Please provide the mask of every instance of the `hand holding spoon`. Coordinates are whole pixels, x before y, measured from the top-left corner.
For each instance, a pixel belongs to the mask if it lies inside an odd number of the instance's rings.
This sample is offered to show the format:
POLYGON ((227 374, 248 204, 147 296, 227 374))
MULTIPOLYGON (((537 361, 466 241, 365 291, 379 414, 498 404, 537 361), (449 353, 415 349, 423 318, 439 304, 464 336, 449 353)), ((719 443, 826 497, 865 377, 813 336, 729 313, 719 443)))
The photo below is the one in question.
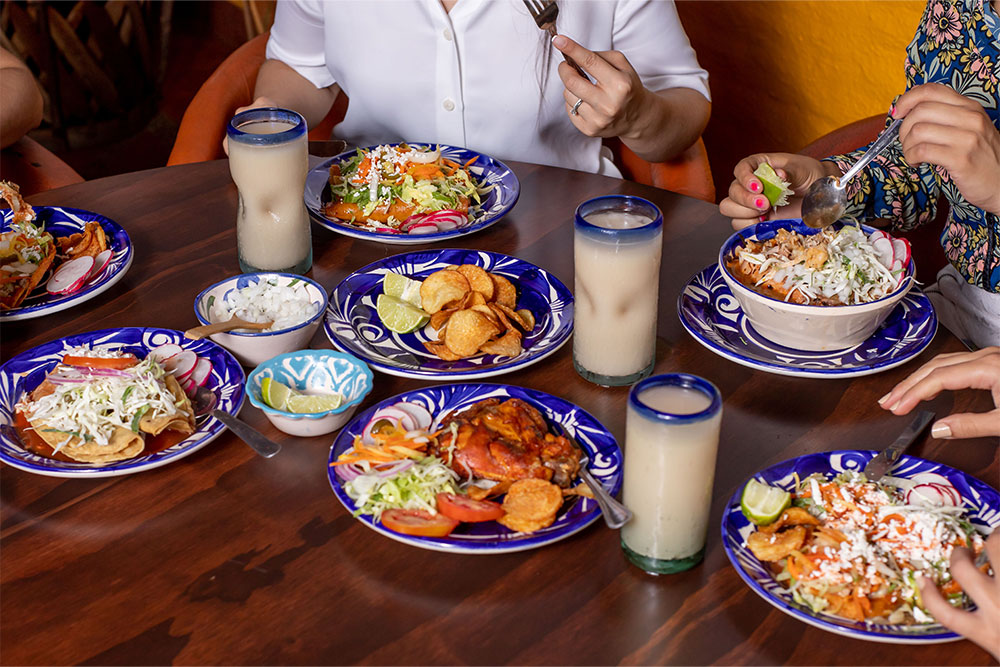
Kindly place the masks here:
POLYGON ((263 330, 273 325, 273 321, 261 322, 249 322, 235 316, 229 320, 200 326, 187 330, 184 334, 186 338, 196 340, 204 338, 214 334, 242 328, 256 330, 263 330))
POLYGON ((897 119, 873 142, 869 148, 853 166, 840 177, 827 176, 813 182, 803 200, 801 209, 803 222, 810 227, 821 229, 839 220, 845 212, 847 199, 846 184, 872 160, 897 138, 902 119, 897 119))

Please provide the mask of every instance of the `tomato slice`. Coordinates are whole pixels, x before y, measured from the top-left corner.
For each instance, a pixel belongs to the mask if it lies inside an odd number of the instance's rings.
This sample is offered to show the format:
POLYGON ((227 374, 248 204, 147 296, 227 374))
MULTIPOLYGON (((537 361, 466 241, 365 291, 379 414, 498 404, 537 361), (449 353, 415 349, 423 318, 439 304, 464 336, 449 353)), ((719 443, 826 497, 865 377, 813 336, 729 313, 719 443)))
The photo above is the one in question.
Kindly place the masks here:
POLYGON ((443 514, 432 515, 426 511, 420 510, 390 509, 382 513, 381 522, 387 528, 396 532, 415 536, 444 537, 451 533, 460 522, 443 514))
POLYGON ((66 365, 83 367, 113 369, 123 369, 132 367, 138 363, 138 359, 132 355, 120 358, 95 358, 65 355, 62 361, 66 365))
POLYGON ((466 496, 449 493, 439 493, 436 497, 438 511, 446 516, 461 522, 479 522, 495 520, 504 515, 504 510, 500 504, 490 501, 473 499, 466 496))

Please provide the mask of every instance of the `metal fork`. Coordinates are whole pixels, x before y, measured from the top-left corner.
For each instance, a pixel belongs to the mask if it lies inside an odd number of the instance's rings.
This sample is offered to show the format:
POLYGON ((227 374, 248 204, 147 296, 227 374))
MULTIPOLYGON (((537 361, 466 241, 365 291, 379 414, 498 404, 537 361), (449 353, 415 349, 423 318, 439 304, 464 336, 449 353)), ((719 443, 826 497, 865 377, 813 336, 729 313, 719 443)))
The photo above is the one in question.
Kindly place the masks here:
MULTIPOLYGON (((558 7, 554 0, 523 0, 526 7, 540 29, 546 31, 549 35, 550 39, 556 36, 555 22, 558 15, 558 7)), ((578 73, 589 82, 593 81, 584 70, 569 56, 564 54, 564 60, 578 73)))

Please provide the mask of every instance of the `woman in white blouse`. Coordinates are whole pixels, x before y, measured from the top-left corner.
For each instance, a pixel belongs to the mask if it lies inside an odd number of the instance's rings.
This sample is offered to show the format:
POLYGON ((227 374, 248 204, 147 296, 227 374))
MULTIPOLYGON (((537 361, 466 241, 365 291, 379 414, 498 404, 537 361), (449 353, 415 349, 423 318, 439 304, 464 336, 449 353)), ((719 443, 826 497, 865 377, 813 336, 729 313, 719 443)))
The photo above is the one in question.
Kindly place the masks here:
POLYGON ((604 0, 559 2, 558 35, 553 41, 537 26, 521 0, 288 0, 278 3, 265 61, 257 76, 254 106, 280 106, 297 110, 314 126, 326 115, 341 89, 350 97, 349 111, 335 133, 355 146, 407 140, 463 146, 498 157, 618 176, 601 144, 602 137, 618 137, 639 156, 654 162, 672 158, 696 141, 707 123, 710 107, 707 73, 699 67, 671 0, 604 0), (591 77, 592 84, 565 63, 559 50, 575 59, 591 77))

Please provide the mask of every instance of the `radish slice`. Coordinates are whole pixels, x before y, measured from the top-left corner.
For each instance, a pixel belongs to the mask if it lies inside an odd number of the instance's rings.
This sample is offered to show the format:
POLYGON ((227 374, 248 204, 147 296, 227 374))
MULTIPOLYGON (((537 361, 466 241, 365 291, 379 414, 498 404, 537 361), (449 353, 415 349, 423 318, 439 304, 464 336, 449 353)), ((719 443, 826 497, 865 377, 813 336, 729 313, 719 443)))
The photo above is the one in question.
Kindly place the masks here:
POLYGON ((422 222, 412 226, 408 229, 408 233, 417 235, 422 234, 434 233, 439 231, 436 223, 426 222, 422 222))
POLYGON ((182 352, 184 350, 179 345, 173 344, 164 344, 151 350, 148 356, 158 362, 162 364, 168 359, 182 352))
POLYGON ((949 492, 942 489, 939 484, 916 484, 907 494, 906 499, 907 504, 928 504, 941 506, 942 505, 955 505, 954 496, 949 492))
POLYGON ((395 404, 392 407, 403 411, 411 415, 415 421, 417 429, 426 430, 430 429, 433 419, 431 413, 421 406, 417 404, 403 401, 395 404))
POLYGON ((113 250, 108 249, 101 252, 94 257, 94 264, 87 278, 88 281, 93 279, 103 271, 105 267, 109 264, 113 255, 113 250))
POLYGON ((458 224, 450 220, 440 220, 435 222, 435 223, 440 231, 449 231, 457 228, 458 224))
POLYGON ((872 245, 877 255, 878 261, 887 268, 891 268, 893 263, 894 255, 894 250, 893 243, 888 238, 883 236, 876 238, 874 233, 873 236, 872 245))
POLYGON ((81 288, 89 276, 94 263, 94 258, 89 256, 83 256, 63 263, 54 273, 47 283, 46 288, 49 293, 61 295, 74 293, 81 288))
POLYGON ((212 370, 212 362, 207 358, 203 357, 199 357, 189 377, 195 386, 204 386, 207 382, 212 370))
POLYGON ((187 350, 182 351, 166 360, 162 365, 166 371, 173 374, 179 381, 185 379, 192 371, 197 363, 198 357, 193 351, 187 350))
POLYGON ((193 396, 196 388, 196 385, 192 379, 189 377, 180 383, 182 390, 189 396, 193 396))

